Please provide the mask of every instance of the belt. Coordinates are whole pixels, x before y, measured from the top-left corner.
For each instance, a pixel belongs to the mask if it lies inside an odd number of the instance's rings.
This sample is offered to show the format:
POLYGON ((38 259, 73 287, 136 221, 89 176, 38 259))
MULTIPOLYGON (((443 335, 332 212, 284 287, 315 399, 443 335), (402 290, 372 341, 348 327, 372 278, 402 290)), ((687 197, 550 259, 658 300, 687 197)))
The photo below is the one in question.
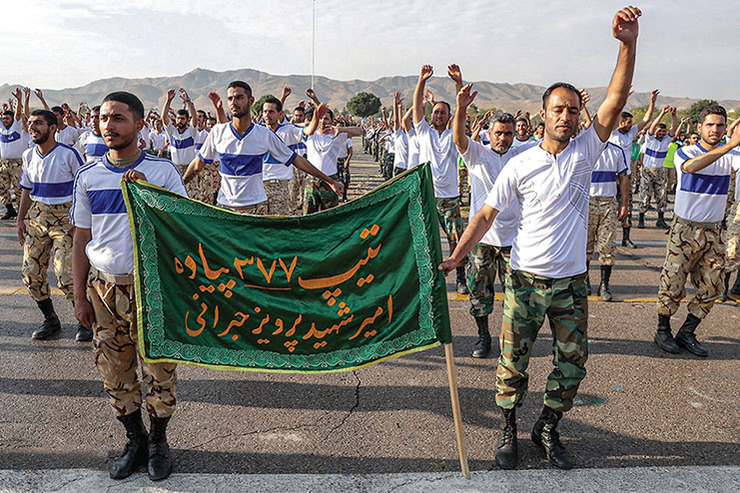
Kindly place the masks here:
POLYGON ((683 225, 695 228, 699 228, 716 230, 721 228, 721 222, 701 222, 691 221, 678 216, 676 216, 676 222, 683 225))
POLYGON ((120 285, 134 285, 134 278, 133 274, 123 275, 116 275, 101 271, 90 265, 90 277, 96 278, 104 281, 110 283, 120 285))

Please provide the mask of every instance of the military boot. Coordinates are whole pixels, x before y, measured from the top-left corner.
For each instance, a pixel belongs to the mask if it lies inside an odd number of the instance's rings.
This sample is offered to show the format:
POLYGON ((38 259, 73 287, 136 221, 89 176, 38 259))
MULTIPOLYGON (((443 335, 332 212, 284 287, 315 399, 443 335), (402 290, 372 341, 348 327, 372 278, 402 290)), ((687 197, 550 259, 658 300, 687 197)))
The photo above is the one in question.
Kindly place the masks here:
POLYGON ((664 213, 662 212, 658 212, 658 219, 656 222, 656 227, 659 228, 666 229, 670 229, 670 226, 665 222, 664 217, 664 213))
POLYGON ((6 220, 15 219, 17 216, 17 212, 14 208, 13 204, 11 203, 7 203, 9 204, 5 204, 6 208, 6 212, 0 219, 1 220, 6 220))
POLYGON ((460 266, 456 268, 456 275, 457 293, 462 294, 469 294, 469 288, 468 290, 465 268, 466 267, 460 266))
POLYGON ((730 284, 731 273, 727 273, 724 275, 723 284, 724 287, 722 296, 720 301, 727 301, 729 297, 730 293, 730 289, 729 282, 730 284))
POLYGON ((49 298, 37 302, 38 306, 45 318, 43 323, 37 330, 32 333, 32 338, 38 340, 44 340, 49 338, 57 332, 61 330, 61 325, 58 317, 54 310, 53 303, 51 298, 49 298))
POLYGON ((678 345, 694 355, 701 357, 708 357, 708 351, 696 340, 695 332, 698 325, 701 321, 701 319, 690 313, 689 313, 685 321, 679 330, 676 336, 675 341, 678 345))
POLYGON ((645 227, 645 223, 644 221, 645 217, 645 213, 639 213, 638 219, 638 223, 637 227, 640 229, 644 229, 645 227))
POLYGON ((599 289, 599 293, 602 301, 608 302, 612 302, 612 295, 610 291, 609 284, 610 277, 612 270, 612 266, 601 265, 601 281, 599 289))
POLYGON ((508 409, 501 408, 504 418, 504 426, 502 430, 501 436, 496 448, 495 455, 495 462, 503 469, 515 469, 518 459, 517 433, 516 416, 516 408, 508 409))
POLYGON ((78 322, 77 327, 75 339, 78 342, 87 342, 92 341, 93 335, 92 328, 86 327, 80 322, 78 322))
POLYGON ((660 349, 673 354, 678 354, 680 350, 672 335, 670 325, 670 316, 666 315, 658 315, 659 321, 657 331, 653 339, 660 349))
POLYGON ((544 451, 548 459, 552 464, 561 469, 570 469, 573 467, 570 455, 560 442, 559 438, 559 434, 556 429, 558 423, 562 416, 562 412, 554 410, 545 405, 541 414, 534 426, 531 435, 532 441, 544 451))
POLYGON ((141 410, 139 409, 133 413, 126 415, 116 417, 125 427, 127 440, 123 454, 109 467, 109 474, 112 479, 123 479, 129 476, 138 469, 146 464, 148 459, 147 438, 147 434, 142 419, 141 410))
POLYGON ((149 454, 148 471, 149 478, 153 481, 161 480, 166 478, 170 475, 172 468, 169 446, 166 437, 166 429, 170 417, 160 418, 150 415, 151 427, 150 433, 148 439, 148 450, 149 454))
POLYGON ((730 294, 733 295, 740 295, 740 272, 738 272, 735 283, 734 283, 732 288, 730 290, 730 294))
POLYGON ((590 261, 586 263, 587 268, 586 277, 586 281, 587 295, 590 296, 592 295, 592 290, 590 282, 590 261))
POLYGON ((489 355, 491 348, 491 338, 488 325, 488 316, 476 316, 475 319, 477 325, 479 338, 472 350, 472 357, 477 358, 485 358, 489 355))
POLYGON ((630 229, 632 228, 627 227, 629 228, 623 228, 623 232, 622 245, 624 247, 629 247, 633 249, 636 249, 637 247, 635 243, 631 241, 630 236, 630 229))

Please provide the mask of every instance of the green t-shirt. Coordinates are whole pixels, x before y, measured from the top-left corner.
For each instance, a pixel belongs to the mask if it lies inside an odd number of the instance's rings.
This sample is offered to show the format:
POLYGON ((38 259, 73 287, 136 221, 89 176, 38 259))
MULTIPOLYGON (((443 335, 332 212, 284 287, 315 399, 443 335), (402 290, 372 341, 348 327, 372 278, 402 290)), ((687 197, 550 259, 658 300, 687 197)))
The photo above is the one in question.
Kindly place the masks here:
POLYGON ((674 156, 677 150, 681 145, 677 141, 673 141, 668 147, 666 157, 663 164, 663 168, 675 168, 674 161, 674 156))

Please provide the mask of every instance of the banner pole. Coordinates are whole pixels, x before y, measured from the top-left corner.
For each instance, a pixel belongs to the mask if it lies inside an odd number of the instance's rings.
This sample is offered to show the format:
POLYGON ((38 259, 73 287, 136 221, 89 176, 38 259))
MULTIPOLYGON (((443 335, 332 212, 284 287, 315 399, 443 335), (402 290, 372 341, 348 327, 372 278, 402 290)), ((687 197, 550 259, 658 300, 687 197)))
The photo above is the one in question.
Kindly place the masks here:
POLYGON ((470 475, 462 422, 456 375, 454 363, 454 359, 453 348, 451 343, 444 344, 447 371, 449 383, 457 445, 461 467, 461 472, 466 479, 470 479, 470 475))

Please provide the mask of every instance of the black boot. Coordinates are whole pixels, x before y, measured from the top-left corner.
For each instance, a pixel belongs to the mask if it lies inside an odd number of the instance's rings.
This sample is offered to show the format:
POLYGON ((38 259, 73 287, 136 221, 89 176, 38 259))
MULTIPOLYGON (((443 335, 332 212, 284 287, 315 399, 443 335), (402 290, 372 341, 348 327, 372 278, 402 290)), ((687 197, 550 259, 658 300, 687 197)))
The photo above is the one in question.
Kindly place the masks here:
POLYGON ((496 448, 495 455, 495 462, 503 469, 515 469, 518 459, 517 433, 516 416, 516 408, 508 409, 501 408, 504 418, 504 426, 502 430, 501 436, 496 448))
POLYGON ((541 448, 545 453, 548 459, 552 464, 561 469, 571 469, 573 466, 569 454, 559 441, 559 434, 556 429, 558 423, 562 416, 562 412, 553 410, 545 405, 541 414, 534 426, 531 436, 533 442, 541 448))
POLYGON ((623 234, 622 245, 623 247, 627 246, 633 249, 636 249, 637 247, 634 242, 631 241, 630 236, 630 229, 629 227, 627 228, 623 228, 623 234))
POLYGON ((1 220, 7 220, 14 219, 17 217, 17 213, 12 203, 8 203, 10 204, 5 204, 6 208, 6 212, 0 219, 1 220))
POLYGON ((128 440, 123 453, 109 468, 109 474, 112 479, 123 479, 129 476, 142 466, 146 465, 148 457, 147 442, 147 434, 142 419, 141 410, 139 409, 133 413, 126 415, 116 417, 125 427, 128 440))
POLYGON ((689 313, 684 323, 679 330, 676 336, 675 341, 678 345, 694 355, 701 357, 707 357, 709 352, 700 344, 696 338, 695 333, 697 327, 701 320, 693 314, 689 313))
POLYGON ((666 229, 670 229, 670 227, 664 220, 664 213, 662 212, 658 212, 658 219, 656 223, 656 227, 659 228, 666 229))
POLYGON ((730 287, 729 285, 730 281, 731 273, 725 273, 724 280, 724 287, 723 294, 721 298, 721 301, 727 301, 729 297, 730 293, 730 287))
POLYGON ((660 349, 673 354, 678 354, 680 350, 672 335, 670 325, 670 316, 666 315, 658 315, 659 321, 657 331, 653 339, 660 349))
POLYGON ((149 477, 152 481, 156 481, 164 479, 170 475, 172 468, 169 446, 166 437, 166 429, 170 417, 162 418, 158 418, 150 415, 151 428, 148 440, 149 457, 148 468, 148 473, 149 477))
POLYGON ((734 283, 732 288, 730 290, 730 294, 733 295, 740 295, 740 272, 738 272, 735 283, 734 283))
POLYGON ((599 290, 599 293, 602 301, 611 302, 612 300, 612 295, 610 291, 609 284, 610 277, 612 270, 612 266, 601 265, 601 282, 599 290))
POLYGON ((485 358, 489 355, 491 348, 491 338, 488 325, 488 316, 476 316, 475 319, 477 325, 479 338, 472 350, 472 357, 477 358, 485 358))
POLYGON ((456 268, 456 271, 457 293, 462 294, 469 294, 469 290, 467 286, 467 282, 465 270, 465 267, 460 266, 456 268))
POLYGON ((57 315, 54 310, 53 303, 51 298, 49 298, 37 302, 39 308, 42 312, 45 318, 44 322, 37 330, 33 332, 31 338, 39 340, 44 340, 50 338, 52 335, 61 330, 61 325, 57 315))
POLYGON ((76 334, 75 339, 78 342, 88 342, 92 341, 93 335, 92 327, 85 327, 82 323, 78 322, 76 334))
POLYGON ((645 213, 639 213, 638 219, 638 223, 637 227, 640 229, 644 229, 645 228, 645 224, 644 220, 645 216, 645 213))
POLYGON ((592 290, 590 282, 590 262, 586 262, 587 267, 587 271, 586 273, 587 275, 586 279, 587 295, 590 296, 592 295, 592 290))

